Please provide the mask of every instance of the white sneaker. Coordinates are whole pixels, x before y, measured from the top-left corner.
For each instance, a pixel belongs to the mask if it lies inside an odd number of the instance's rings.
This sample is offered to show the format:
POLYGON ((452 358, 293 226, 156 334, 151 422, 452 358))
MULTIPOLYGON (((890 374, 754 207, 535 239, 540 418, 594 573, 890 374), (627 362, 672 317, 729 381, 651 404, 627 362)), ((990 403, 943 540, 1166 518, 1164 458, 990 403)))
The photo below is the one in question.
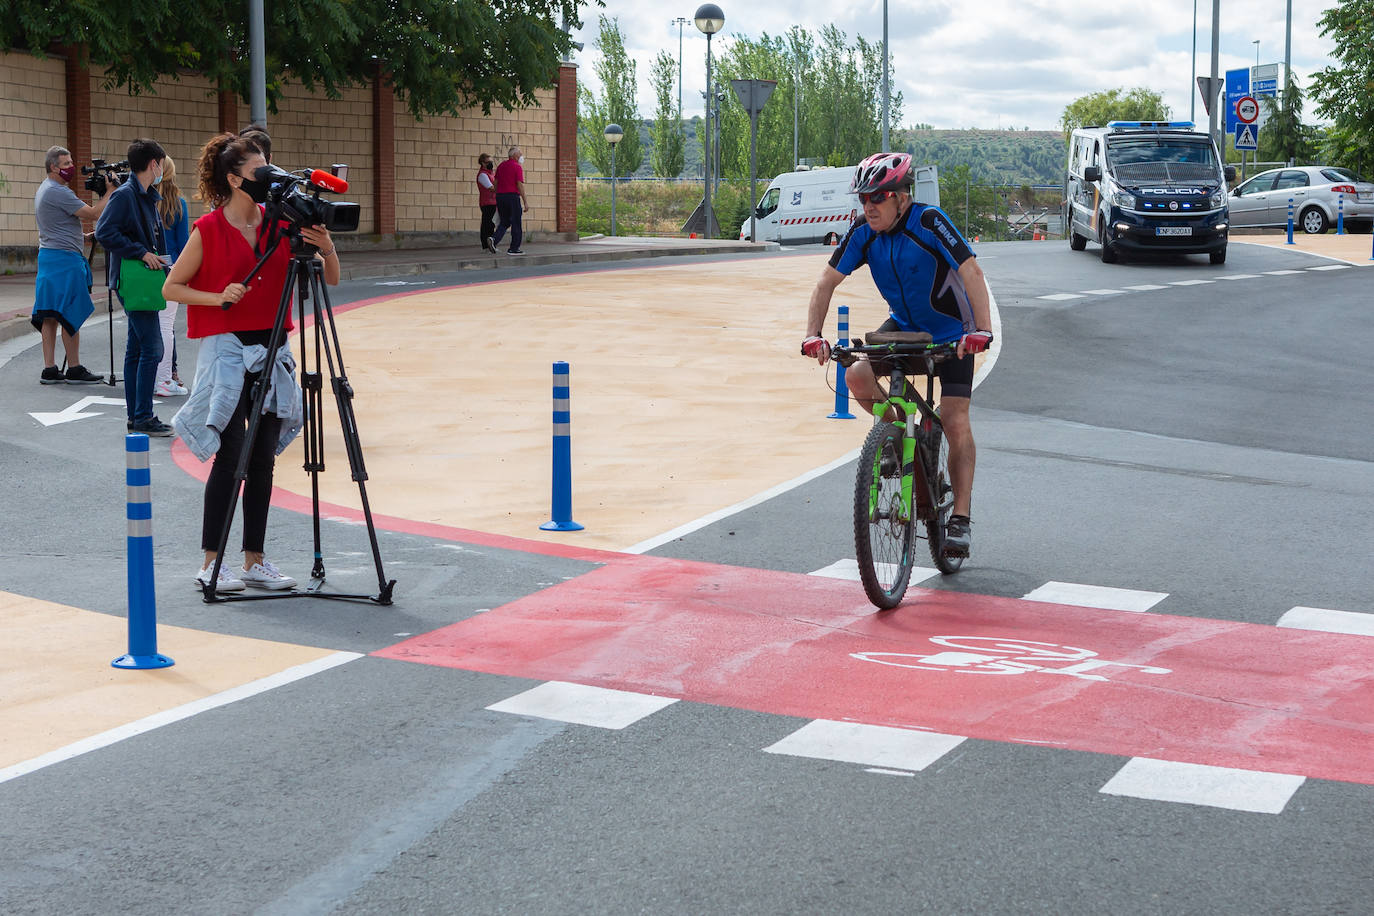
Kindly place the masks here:
POLYGON ((174 380, 168 380, 163 382, 158 382, 155 386, 155 396, 164 397, 183 396, 188 394, 189 390, 174 380))
POLYGON ((264 559, 261 563, 254 564, 250 569, 237 571, 245 584, 252 587, 273 590, 279 590, 293 588, 298 584, 295 579, 283 574, 269 561, 264 559))
MULTIPOLYGON (((216 592, 242 591, 245 587, 244 581, 235 577, 231 566, 227 564, 222 564, 219 573, 215 588, 216 592)), ((201 569, 197 574, 194 581, 197 588, 202 589, 209 584, 213 564, 201 569)))

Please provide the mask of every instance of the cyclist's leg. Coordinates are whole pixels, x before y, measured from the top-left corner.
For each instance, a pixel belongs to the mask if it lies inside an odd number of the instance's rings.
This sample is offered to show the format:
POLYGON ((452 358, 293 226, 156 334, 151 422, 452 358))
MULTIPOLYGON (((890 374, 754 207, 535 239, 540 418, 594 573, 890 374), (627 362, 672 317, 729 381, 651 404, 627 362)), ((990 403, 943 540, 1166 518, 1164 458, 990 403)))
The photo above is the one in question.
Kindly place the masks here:
POLYGON ((857 400, 865 415, 871 417, 873 405, 885 397, 877 381, 871 363, 866 360, 856 360, 845 372, 845 381, 850 393, 857 400))
POLYGON ((950 484, 954 494, 952 514, 970 516, 971 496, 976 460, 976 447, 971 429, 969 414, 970 398, 945 395, 940 400, 940 417, 948 443, 950 484))

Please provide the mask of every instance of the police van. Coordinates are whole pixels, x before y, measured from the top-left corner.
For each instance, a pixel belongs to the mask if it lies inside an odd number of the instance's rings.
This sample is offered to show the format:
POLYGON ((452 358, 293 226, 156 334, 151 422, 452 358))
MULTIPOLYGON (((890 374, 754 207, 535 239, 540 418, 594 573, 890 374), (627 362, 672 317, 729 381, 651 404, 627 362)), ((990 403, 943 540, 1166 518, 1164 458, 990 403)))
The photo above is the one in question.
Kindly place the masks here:
MULTIPOLYGON (((805 168, 782 174, 773 179, 756 206, 755 215, 756 241, 777 241, 784 244, 835 243, 843 237, 862 211, 856 196, 850 189, 856 167, 805 168)), ((939 206, 939 188, 936 166, 924 166, 913 169, 915 176, 914 198, 919 202, 939 206)), ((740 228, 739 239, 749 239, 750 221, 745 220, 740 228)))
POLYGON ((1113 264, 1122 254, 1145 252, 1208 253, 1212 265, 1225 263, 1229 223, 1227 183, 1235 178, 1235 168, 1223 164, 1210 134, 1194 130, 1193 122, 1115 121, 1104 127, 1075 128, 1070 139, 1063 218, 1071 249, 1083 251, 1090 240, 1099 244, 1101 261, 1113 264))

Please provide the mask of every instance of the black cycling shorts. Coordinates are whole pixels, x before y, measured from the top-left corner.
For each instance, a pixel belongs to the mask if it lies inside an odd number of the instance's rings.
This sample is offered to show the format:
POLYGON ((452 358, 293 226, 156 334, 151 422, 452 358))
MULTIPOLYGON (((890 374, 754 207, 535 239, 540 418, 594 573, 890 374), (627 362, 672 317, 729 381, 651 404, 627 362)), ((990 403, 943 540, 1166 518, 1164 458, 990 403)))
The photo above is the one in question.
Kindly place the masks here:
MULTIPOLYGON (((958 397, 971 399, 975 366, 975 358, 973 354, 967 354, 961 359, 947 359, 935 364, 936 377, 940 380, 940 397, 958 397)), ((890 373, 891 367, 887 360, 873 360, 874 373, 881 378, 890 373)), ((895 320, 890 317, 877 330, 881 332, 898 331, 903 330, 895 320)), ((924 366, 917 364, 914 374, 925 375, 924 366)))

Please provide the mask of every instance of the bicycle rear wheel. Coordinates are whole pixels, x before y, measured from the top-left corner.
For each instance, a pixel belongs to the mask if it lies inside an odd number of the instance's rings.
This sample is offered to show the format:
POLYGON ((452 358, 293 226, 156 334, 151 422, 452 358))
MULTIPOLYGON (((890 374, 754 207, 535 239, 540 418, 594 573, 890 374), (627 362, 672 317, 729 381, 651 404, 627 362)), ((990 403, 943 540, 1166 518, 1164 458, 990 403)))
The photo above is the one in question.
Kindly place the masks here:
POLYGON ((862 585, 869 600, 878 608, 889 609, 899 604, 907 589, 913 564, 914 517, 903 505, 901 489, 902 481, 902 431, 890 423, 878 422, 870 431, 861 450, 856 476, 854 500, 854 529, 857 561, 862 585))
POLYGON ((924 521, 931 558, 942 574, 953 574, 961 568, 966 557, 949 555, 946 548, 945 527, 952 512, 953 492, 948 469, 948 442, 942 431, 927 421, 922 427, 921 434, 928 449, 935 456, 933 479, 934 509, 924 521))

